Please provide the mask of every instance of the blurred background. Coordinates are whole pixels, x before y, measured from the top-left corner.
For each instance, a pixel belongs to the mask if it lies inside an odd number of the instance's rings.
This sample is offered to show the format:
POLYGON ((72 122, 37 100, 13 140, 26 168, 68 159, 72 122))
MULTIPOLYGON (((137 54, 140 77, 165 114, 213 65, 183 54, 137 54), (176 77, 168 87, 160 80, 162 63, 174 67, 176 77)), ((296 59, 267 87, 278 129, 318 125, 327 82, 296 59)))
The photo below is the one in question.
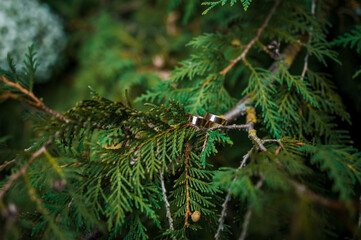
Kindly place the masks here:
MULTIPOLYGON (((20 68, 22 56, 27 52, 27 47, 34 43, 40 64, 34 92, 51 107, 60 112, 69 109, 80 100, 89 98, 89 86, 101 95, 116 101, 126 99, 126 91, 135 108, 142 108, 143 103, 134 100, 148 89, 154 87, 161 81, 168 78, 170 72, 179 62, 190 55, 192 49, 186 47, 186 43, 193 37, 206 32, 225 31, 238 16, 234 14, 235 10, 228 6, 218 8, 202 17, 203 7, 200 0, 189 1, 175 0, 65 0, 60 1, 48 0, 0 0, 0 66, 6 67, 6 57, 8 52, 13 55, 20 68)), ((353 80, 352 75, 361 66, 360 56, 352 49, 339 47, 338 51, 343 65, 332 63, 327 67, 315 66, 332 75, 354 124, 350 126, 340 122, 341 127, 349 130, 359 149, 361 140, 357 123, 361 122, 360 76, 353 80)), ((27 119, 26 115, 35 110, 21 103, 10 100, 4 101, 0 100, 0 138, 6 138, 9 146, 16 149, 29 147, 29 138, 33 137, 32 122, 27 119)), ((350 30, 360 23, 360 8, 350 3, 355 1, 340 0, 332 2, 337 6, 328 18, 333 26, 329 33, 330 41, 337 36, 350 30)), ((238 89, 236 83, 229 88, 232 95, 238 97, 242 89, 238 89)), ((295 65, 302 65, 303 57, 302 53, 295 65)), ((238 14, 247 14, 240 7, 238 14)), ((257 1, 255 0, 251 7, 257 7, 257 1)))

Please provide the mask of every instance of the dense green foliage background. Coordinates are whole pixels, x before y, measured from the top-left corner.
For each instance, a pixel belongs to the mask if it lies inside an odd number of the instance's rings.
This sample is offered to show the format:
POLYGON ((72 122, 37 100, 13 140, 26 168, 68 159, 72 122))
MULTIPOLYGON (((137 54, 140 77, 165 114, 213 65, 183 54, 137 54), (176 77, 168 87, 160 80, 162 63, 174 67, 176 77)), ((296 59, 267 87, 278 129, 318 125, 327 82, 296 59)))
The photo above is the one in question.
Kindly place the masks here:
MULTIPOLYGON (((361 120, 360 79, 361 52, 360 3, 352 0, 338 1, 317 0, 316 18, 311 13, 312 1, 282 1, 264 32, 247 56, 247 61, 237 63, 224 77, 220 72, 243 51, 243 47, 249 43, 276 1, 261 0, 247 1, 217 1, 211 2, 176 0, 67 0, 59 1, 41 0, 62 18, 67 37, 65 48, 49 82, 33 85, 34 93, 50 107, 79 123, 66 124, 56 119, 45 116, 30 106, 13 100, 0 101, 0 139, 3 149, 0 158, 0 164, 17 156, 18 164, 1 169, 1 186, 6 183, 8 176, 24 164, 29 156, 21 153, 31 145, 36 149, 45 143, 47 138, 60 131, 59 141, 49 150, 50 154, 33 164, 28 175, 20 180, 1 203, 2 210, 0 238, 13 239, 80 239, 95 230, 94 239, 140 239, 169 238, 212 239, 217 229, 223 201, 228 189, 232 189, 233 199, 229 205, 222 239, 238 239, 248 206, 254 210, 249 230, 249 239, 346 239, 359 238, 357 201, 360 195, 360 157, 361 141, 359 126, 361 120), (278 155, 278 144, 268 144, 268 152, 258 152, 254 146, 251 159, 245 171, 236 170, 245 154, 256 144, 248 139, 247 134, 237 131, 199 131, 187 126, 187 113, 203 115, 206 111, 221 115, 228 111, 247 93, 254 93, 253 104, 257 110, 257 132, 262 139, 286 139, 283 146, 286 150, 278 155), (344 206, 336 210, 315 204, 306 196, 297 197, 288 179, 299 180, 313 191, 344 206), (202 211, 200 223, 184 227, 185 197, 185 180, 189 173, 195 201, 190 209, 202 211), (158 174, 159 170, 165 176, 176 231, 169 231, 158 174), (303 45, 290 66, 285 65, 282 55, 287 47, 301 41, 303 45), (275 59, 263 50, 274 40, 280 44, 281 59, 275 59), (304 81, 301 76, 306 54, 310 54, 308 72, 304 81), (10 202, 15 204, 19 215, 12 217, 5 212, 10 202), (53 183, 66 178, 66 190, 55 191, 53 183), (265 185, 260 192, 256 184, 259 177, 265 181, 265 185), (133 161, 135 157, 143 159, 145 163, 132 165, 126 163, 133 161), (279 65, 276 76, 269 68, 275 61, 279 65), (285 165, 282 171, 276 167, 278 159, 285 165), (92 122, 101 123, 101 128, 93 130, 92 122), (118 144, 123 148, 110 150, 106 147, 118 144), (311 32, 313 41, 309 43, 301 37, 309 37, 311 32), (84 164, 84 168, 71 168, 78 163, 84 164), (208 137, 206 153, 202 146, 208 137), (82 100, 91 98, 91 91, 94 99, 75 104, 82 100), (145 150, 134 156, 138 147, 145 150), (306 143, 300 147, 291 141, 306 143), (145 101, 155 104, 145 106, 145 101), (190 162, 181 162, 188 157, 190 162)), ((244 123, 244 118, 240 118, 237 123, 244 123)))

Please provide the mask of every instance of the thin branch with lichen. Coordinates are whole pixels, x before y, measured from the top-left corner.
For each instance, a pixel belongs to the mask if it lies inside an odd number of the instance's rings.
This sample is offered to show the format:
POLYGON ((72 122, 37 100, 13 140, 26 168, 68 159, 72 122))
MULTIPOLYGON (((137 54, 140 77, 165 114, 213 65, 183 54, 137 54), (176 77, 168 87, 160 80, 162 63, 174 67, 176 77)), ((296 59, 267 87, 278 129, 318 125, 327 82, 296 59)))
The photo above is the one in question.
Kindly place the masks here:
POLYGON ((162 173, 160 169, 159 171, 159 177, 161 182, 161 186, 162 190, 163 200, 165 203, 166 211, 166 215, 168 219, 169 225, 169 229, 173 231, 174 230, 173 221, 170 210, 170 204, 169 204, 167 196, 166 191, 164 180, 163 174, 162 173))
POLYGON ((250 121, 246 124, 238 125, 231 125, 225 126, 221 125, 210 128, 209 130, 224 129, 232 130, 239 129, 237 130, 243 129, 248 131, 249 138, 250 138, 255 142, 256 142, 258 146, 262 151, 266 151, 266 149, 263 144, 264 143, 262 142, 266 140, 262 140, 256 135, 256 131, 254 128, 254 124, 256 124, 252 121, 250 121))

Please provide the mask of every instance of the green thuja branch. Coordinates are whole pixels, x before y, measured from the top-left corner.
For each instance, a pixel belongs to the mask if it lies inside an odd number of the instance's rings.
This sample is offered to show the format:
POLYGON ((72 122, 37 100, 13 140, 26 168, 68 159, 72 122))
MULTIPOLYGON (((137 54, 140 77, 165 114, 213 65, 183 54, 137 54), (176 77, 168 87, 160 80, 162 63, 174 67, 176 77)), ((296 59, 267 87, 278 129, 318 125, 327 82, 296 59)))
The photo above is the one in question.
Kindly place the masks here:
MULTIPOLYGON (((349 46, 352 48, 356 48, 357 53, 360 53, 361 51, 361 26, 356 26, 355 29, 351 30, 351 32, 347 33, 346 33, 333 41, 332 44, 335 45, 343 46, 344 47, 349 46)), ((361 69, 360 68, 353 76, 353 78, 355 78, 360 75, 361 71, 361 69)))
POLYGON ((36 53, 34 49, 34 44, 29 49, 26 55, 25 66, 21 72, 17 72, 12 57, 8 54, 8 60, 11 71, 7 71, 0 68, 0 82, 2 86, 0 89, 0 98, 7 99, 9 98, 18 100, 24 102, 41 110, 65 122, 69 121, 68 119, 48 107, 38 98, 33 94, 34 75, 39 65, 36 57, 36 53))
MULTIPOLYGON (((9 56, 10 71, 0 70, 1 99, 16 99, 42 110, 30 115, 36 135, 29 150, 11 155, 15 160, 2 163, 0 170, 12 167, 11 173, 0 180, 0 207, 3 215, 10 214, 10 202, 25 191, 35 210, 24 207, 23 213, 17 215, 15 225, 24 231, 24 237, 50 239, 73 239, 102 237, 112 239, 146 239, 153 238, 190 239, 203 238, 228 239, 235 235, 240 239, 334 239, 358 234, 355 221, 361 178, 360 153, 352 147, 347 132, 338 128, 339 119, 351 122, 330 75, 313 71, 332 59, 338 61, 336 53, 330 49, 326 26, 326 2, 322 0, 314 1, 264 1, 256 8, 247 8, 252 1, 241 1, 248 14, 236 9, 236 1, 203 2, 208 6, 207 12, 215 6, 229 4, 234 7, 219 8, 217 13, 206 18, 213 32, 221 17, 223 27, 219 32, 203 33, 187 44, 196 51, 176 66, 169 78, 139 97, 137 101, 154 102, 135 107, 103 97, 91 89, 92 99, 83 100, 61 115, 50 109, 33 92, 34 75, 38 66, 33 47, 29 48, 25 68, 19 73, 9 56), (211 113, 228 122, 219 124, 202 117, 206 113, 211 113), (201 123, 189 121, 195 116, 201 123), (300 60, 299 53, 307 55, 300 60)), ((183 11, 187 20, 195 10, 195 4, 177 0, 169 2, 170 18, 183 11)), ((122 72, 122 77, 131 84, 140 83, 131 60, 118 63, 119 70, 133 69, 131 75, 122 72)), ((137 42, 135 45, 141 49, 140 57, 148 53, 159 54, 137 42)), ((123 33, 120 38, 132 46, 133 36, 123 33)), ((346 45, 357 44, 357 40, 345 40, 346 45)), ((110 59, 115 62, 120 56, 112 53, 110 59)), ((169 60, 164 68, 173 65, 169 60)), ((347 37, 353 39, 356 32, 347 37)))
MULTIPOLYGON (((79 228, 91 229, 95 221, 105 218, 108 232, 114 237, 124 234, 124 227, 129 230, 125 237, 132 239, 135 235, 146 239, 146 229, 140 215, 146 216, 160 229, 160 224, 155 209, 159 208, 158 202, 161 197, 159 189, 164 188, 164 183, 160 184, 156 175, 164 174, 168 169, 176 174, 179 170, 178 159, 185 155, 190 159, 185 173, 189 182, 188 193, 192 200, 188 200, 188 211, 198 210, 202 214, 202 218, 209 218, 213 212, 209 209, 216 206, 210 198, 202 196, 198 191, 214 194, 218 191, 209 185, 205 181, 198 179, 206 177, 208 182, 211 178, 211 171, 198 169, 202 165, 199 158, 200 144, 204 136, 201 132, 197 133, 194 127, 189 125, 188 117, 183 108, 173 101, 166 106, 149 105, 150 109, 145 113, 119 103, 111 101, 93 93, 94 99, 83 101, 63 115, 68 121, 61 121, 57 118, 53 119, 43 115, 38 120, 39 127, 48 130, 43 132, 44 137, 56 134, 60 151, 56 155, 66 154, 72 158, 66 160, 65 167, 81 174, 80 185, 76 186, 79 190, 75 192, 70 188, 72 183, 78 177, 65 175, 68 186, 65 191, 71 196, 61 200, 52 201, 61 197, 54 193, 47 196, 49 206, 56 208, 61 213, 59 222, 63 224, 62 228, 70 228, 69 219, 73 218, 79 228), (90 205, 95 211, 88 217, 92 220, 87 223, 83 220, 87 214, 79 214, 90 205), (70 216, 64 213, 70 206, 78 215, 70 216), (188 142, 192 140, 192 151, 188 142), (71 159, 78 159, 76 165, 71 159), (81 152, 86 152, 85 157, 81 152)), ((16 174, 16 178, 10 177, 10 185, 20 177, 36 157, 32 157, 22 169, 16 174)), ((39 223, 37 234, 46 234, 46 230, 40 226, 48 224, 49 220, 45 219, 39 223)), ((43 171, 41 175, 30 176, 32 181, 39 182, 38 177, 43 177, 48 174, 43 171)), ((211 142, 222 141, 231 142, 223 136, 211 142)), ((207 153, 217 152, 213 146, 207 153)), ((172 226, 169 233, 177 235, 177 231, 173 231, 172 226)), ((10 189, 6 184, 3 193, 10 189)), ((179 216, 176 211, 175 216, 179 216)))
MULTIPOLYGON (((215 7, 220 4, 223 6, 229 2, 228 0, 218 0, 220 1, 208 2, 203 2, 202 5, 210 6, 202 13, 204 15, 208 13, 209 11, 215 7)), ((241 2, 245 11, 247 10, 250 5, 252 1, 253 0, 241 0, 241 2)), ((231 0, 230 3, 231 7, 232 6, 238 1, 236 0, 231 0)))
POLYGON ((356 50, 359 54, 361 51, 361 26, 356 26, 355 29, 352 30, 348 33, 346 33, 333 41, 333 44, 336 45, 341 45, 344 47, 349 46, 352 48, 356 48, 356 50))
POLYGON ((182 163, 179 167, 180 174, 181 174, 179 178, 175 180, 174 189, 169 196, 171 200, 170 205, 179 208, 175 211, 174 215, 176 222, 175 229, 175 237, 178 239, 186 238, 188 234, 188 228, 195 230, 208 226, 205 222, 214 223, 214 209, 217 203, 217 198, 215 197, 219 190, 208 183, 211 179, 213 174, 208 165, 207 164, 206 169, 199 168, 201 164, 199 156, 199 152, 202 146, 200 144, 194 145, 194 141, 190 142, 186 143, 186 149, 182 163), (193 216, 194 214, 199 215, 202 220, 202 224, 198 224, 198 219, 193 216), (191 224, 190 217, 192 215, 192 222, 191 224))

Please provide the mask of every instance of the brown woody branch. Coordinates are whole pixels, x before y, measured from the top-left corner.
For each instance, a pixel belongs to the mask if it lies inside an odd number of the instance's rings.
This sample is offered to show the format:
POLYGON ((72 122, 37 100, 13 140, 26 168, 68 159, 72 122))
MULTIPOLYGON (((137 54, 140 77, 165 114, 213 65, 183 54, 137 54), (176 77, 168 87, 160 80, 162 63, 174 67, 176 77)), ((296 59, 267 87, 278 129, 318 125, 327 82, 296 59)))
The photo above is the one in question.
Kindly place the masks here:
POLYGON ((293 186, 296 191, 297 194, 307 196, 311 201, 327 208, 336 212, 339 212, 345 210, 345 207, 338 201, 328 199, 315 193, 306 187, 306 186, 295 181, 291 181, 292 186, 293 186))
POLYGON ((45 153, 54 139, 52 138, 50 138, 46 144, 38 150, 33 153, 28 161, 15 173, 10 176, 7 182, 0 190, 0 201, 4 196, 11 188, 15 181, 25 174, 28 168, 33 162, 35 159, 45 153))
POLYGON ((189 184, 189 160, 190 148, 188 140, 186 143, 185 164, 185 168, 186 166, 185 173, 186 181, 185 179, 186 187, 186 205, 185 222, 185 226, 188 228, 190 224, 189 224, 188 220, 190 215, 192 214, 190 208, 190 201, 189 184))
POLYGON ((243 52, 236 58, 230 61, 232 62, 224 69, 219 73, 222 75, 226 75, 229 71, 229 70, 233 68, 233 66, 241 60, 245 60, 247 54, 252 47, 257 41, 264 30, 268 24, 271 18, 274 14, 276 9, 280 2, 280 0, 276 0, 275 4, 274 5, 271 9, 269 13, 265 19, 263 24, 262 25, 258 30, 256 35, 255 36, 248 44, 245 48, 243 52))
POLYGON ((11 164, 15 162, 16 159, 12 159, 14 160, 6 161, 1 165, 0 166, 0 171, 1 171, 6 167, 11 164))
POLYGON ((245 105, 251 101, 251 97, 248 95, 247 95, 241 99, 233 108, 224 114, 223 115, 224 117, 227 121, 229 123, 235 122, 240 116, 244 115, 245 109, 245 105))
POLYGON ((30 100, 17 95, 10 92, 8 92, 0 98, 4 98, 7 99, 9 98, 21 101, 39 109, 67 123, 69 122, 69 119, 57 112, 51 109, 44 104, 40 99, 35 96, 33 92, 28 90, 22 86, 18 83, 13 82, 9 80, 3 76, 0 76, 0 81, 7 85, 8 86, 15 88, 25 95, 30 98, 30 100))
POLYGON ((231 125, 220 125, 207 129, 211 131, 219 129, 238 130, 236 129, 241 130, 241 129, 248 130, 250 127, 250 123, 246 124, 244 124, 238 125, 235 124, 231 125))

